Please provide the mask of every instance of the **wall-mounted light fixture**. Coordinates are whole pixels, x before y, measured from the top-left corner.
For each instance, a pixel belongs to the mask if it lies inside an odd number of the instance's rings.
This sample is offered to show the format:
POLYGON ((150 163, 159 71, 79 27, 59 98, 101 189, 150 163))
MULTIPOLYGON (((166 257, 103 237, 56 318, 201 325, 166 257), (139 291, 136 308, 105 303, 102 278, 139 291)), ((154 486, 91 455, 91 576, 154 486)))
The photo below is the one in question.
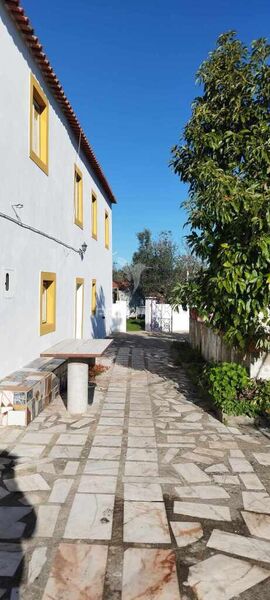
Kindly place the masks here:
POLYGON ((83 260, 84 256, 85 253, 87 249, 87 245, 86 242, 84 242, 79 250, 80 255, 82 260, 83 260))

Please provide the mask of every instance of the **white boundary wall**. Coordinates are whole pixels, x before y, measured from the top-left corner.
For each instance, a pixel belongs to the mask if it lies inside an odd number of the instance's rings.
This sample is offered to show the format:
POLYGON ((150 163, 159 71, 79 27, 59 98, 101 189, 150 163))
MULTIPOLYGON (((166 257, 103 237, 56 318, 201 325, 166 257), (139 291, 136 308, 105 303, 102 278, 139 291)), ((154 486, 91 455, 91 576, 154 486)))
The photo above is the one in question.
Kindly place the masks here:
POLYGON ((127 308, 127 304, 126 300, 122 300, 112 304, 112 310, 111 329, 111 333, 125 333, 126 331, 127 308))
POLYGON ((189 310, 184 311, 182 307, 179 307, 179 313, 175 310, 172 311, 172 332, 176 333, 177 332, 189 333, 189 310))

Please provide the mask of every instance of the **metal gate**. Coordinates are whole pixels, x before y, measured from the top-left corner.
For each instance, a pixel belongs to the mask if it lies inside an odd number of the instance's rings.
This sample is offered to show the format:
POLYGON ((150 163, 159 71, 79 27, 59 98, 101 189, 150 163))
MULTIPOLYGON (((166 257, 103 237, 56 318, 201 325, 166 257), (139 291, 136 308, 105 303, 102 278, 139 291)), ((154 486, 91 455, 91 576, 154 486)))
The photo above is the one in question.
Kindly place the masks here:
POLYGON ((168 304, 157 303, 153 298, 151 301, 151 312, 150 325, 151 331, 157 331, 170 333, 172 330, 172 307, 168 304))

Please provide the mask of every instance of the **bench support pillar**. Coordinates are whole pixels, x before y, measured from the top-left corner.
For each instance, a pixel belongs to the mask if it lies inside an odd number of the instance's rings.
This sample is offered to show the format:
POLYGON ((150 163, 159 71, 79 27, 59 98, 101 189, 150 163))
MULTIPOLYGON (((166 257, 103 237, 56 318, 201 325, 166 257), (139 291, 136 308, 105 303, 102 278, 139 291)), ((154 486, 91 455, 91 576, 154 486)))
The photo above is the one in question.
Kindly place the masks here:
POLYGON ((88 371, 90 360, 80 358, 78 359, 72 358, 68 360, 68 378, 67 401, 67 409, 70 414, 82 414, 87 412, 88 404, 88 371))

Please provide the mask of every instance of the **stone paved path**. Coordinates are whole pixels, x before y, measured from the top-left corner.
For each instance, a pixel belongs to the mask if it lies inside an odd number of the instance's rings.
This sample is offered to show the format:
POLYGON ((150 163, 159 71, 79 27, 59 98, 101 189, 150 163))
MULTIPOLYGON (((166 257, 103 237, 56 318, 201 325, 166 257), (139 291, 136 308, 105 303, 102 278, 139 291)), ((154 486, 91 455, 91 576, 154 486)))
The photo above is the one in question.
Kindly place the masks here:
POLYGON ((269 485, 270 439, 254 430, 227 428, 200 407, 200 402, 181 369, 172 366, 169 356, 169 340, 164 336, 129 335, 117 340, 109 354, 116 359, 109 371, 99 377, 93 403, 86 416, 70 418, 60 398, 50 406, 25 430, 14 428, 1 432, 0 545, 0 598, 35 600, 227 600, 231 598, 270 600, 270 497, 266 491, 269 485))

